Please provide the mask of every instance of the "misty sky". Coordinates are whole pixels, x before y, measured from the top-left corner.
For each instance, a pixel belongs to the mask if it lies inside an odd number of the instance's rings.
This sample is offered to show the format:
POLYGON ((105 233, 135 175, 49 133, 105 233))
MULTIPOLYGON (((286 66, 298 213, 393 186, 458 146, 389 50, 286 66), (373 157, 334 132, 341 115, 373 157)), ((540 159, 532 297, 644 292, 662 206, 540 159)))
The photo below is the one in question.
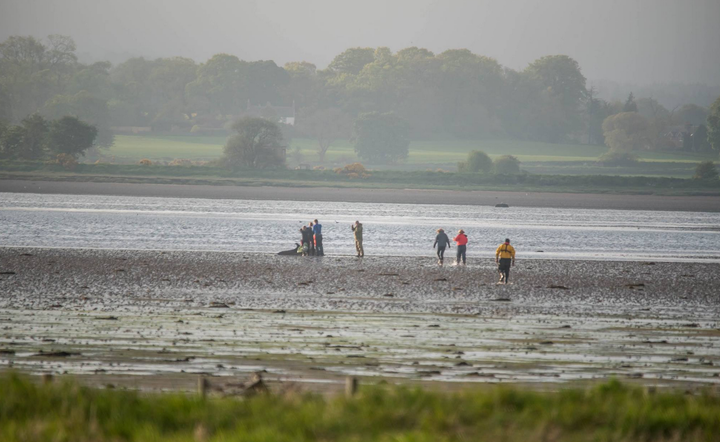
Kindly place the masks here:
POLYGON ((566 54, 578 60, 589 80, 610 80, 640 84, 675 82, 699 82, 720 86, 720 0, 359 0, 115 0, 0 0, 0 40, 12 35, 30 35, 41 37, 55 33, 73 36, 79 53, 97 59, 112 58, 116 61, 131 54, 152 57, 182 55, 202 62, 215 53, 226 52, 247 60, 272 59, 281 65, 288 61, 310 61, 323 68, 343 49, 358 46, 388 46, 394 51, 410 46, 425 47, 437 53, 450 48, 467 48, 476 53, 493 57, 506 66, 521 69, 541 55, 566 54))

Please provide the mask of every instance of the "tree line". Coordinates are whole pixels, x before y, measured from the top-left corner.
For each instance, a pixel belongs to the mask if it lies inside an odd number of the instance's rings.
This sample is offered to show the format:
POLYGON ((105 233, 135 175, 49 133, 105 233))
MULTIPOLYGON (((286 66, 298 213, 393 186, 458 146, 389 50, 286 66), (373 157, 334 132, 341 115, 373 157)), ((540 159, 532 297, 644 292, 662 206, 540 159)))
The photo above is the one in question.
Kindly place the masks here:
MULTIPOLYGON (((566 55, 552 55, 539 58, 520 71, 504 67, 494 59, 464 49, 448 50, 438 54, 414 46, 394 53, 387 48, 351 48, 336 56, 325 70, 307 62, 290 62, 281 67, 270 61, 245 61, 228 54, 216 54, 204 63, 181 57, 155 59, 132 58, 113 67, 109 62, 86 64, 78 62, 75 44, 70 37, 53 35, 41 41, 33 37, 12 36, 0 44, 0 120, 17 125, 33 113, 52 121, 71 114, 98 128, 93 145, 101 147, 113 144, 112 127, 149 127, 157 131, 228 133, 237 119, 247 113, 248 105, 265 106, 263 118, 280 121, 274 113, 277 106, 292 106, 296 111, 294 127, 284 127, 286 137, 298 134, 317 139, 320 159, 335 140, 368 131, 368 127, 379 127, 389 136, 401 140, 446 137, 469 138, 510 138, 557 143, 605 144, 618 151, 679 149, 701 151, 720 147, 717 119, 720 113, 718 101, 709 110, 692 104, 668 110, 651 97, 636 98, 631 95, 626 103, 603 101, 588 84, 577 61, 566 55)), ((377 139, 374 153, 391 162, 403 158, 403 152, 388 152, 377 139)))

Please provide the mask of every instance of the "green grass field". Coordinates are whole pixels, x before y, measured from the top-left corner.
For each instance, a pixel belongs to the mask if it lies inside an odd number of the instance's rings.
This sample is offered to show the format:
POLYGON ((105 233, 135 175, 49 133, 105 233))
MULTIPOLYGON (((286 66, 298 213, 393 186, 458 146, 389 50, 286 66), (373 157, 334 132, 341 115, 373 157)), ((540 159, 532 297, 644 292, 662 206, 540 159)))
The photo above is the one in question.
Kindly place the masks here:
POLYGON ((652 393, 614 381, 586 389, 569 389, 558 392, 537 392, 514 387, 470 387, 463 393, 436 392, 387 386, 362 388, 354 398, 316 396, 308 394, 260 395, 249 399, 201 397, 175 393, 153 394, 84 388, 70 381, 54 385, 38 386, 26 378, 5 374, 0 377, 0 439, 7 442, 34 441, 208 441, 282 442, 325 441, 481 441, 588 441, 686 441, 690 442, 715 441, 720 433, 720 397, 709 392, 693 395, 673 391, 652 393))
MULTIPOLYGON (((584 161, 591 162, 608 150, 601 146, 573 145, 563 145, 515 140, 448 140, 446 141, 415 141, 411 143, 409 157, 404 167, 420 167, 424 166, 443 167, 454 169, 458 161, 463 161, 470 150, 483 150, 492 157, 509 154, 517 156, 521 162, 573 162, 584 161)), ((178 158, 196 160, 210 160, 218 158, 222 155, 222 148, 226 140, 224 137, 207 136, 117 135, 114 147, 104 152, 108 155, 133 162, 143 158, 154 160, 170 160, 178 158)), ((649 152, 639 155, 643 161, 662 162, 696 163, 705 159, 716 159, 718 154, 678 154, 649 152)), ((331 147, 326 156, 326 163, 346 164, 358 160, 349 141, 342 140, 331 147)), ((289 151, 292 163, 297 162, 292 155, 296 147, 300 149, 303 163, 317 164, 316 141, 308 139, 296 138, 291 140, 289 151)))

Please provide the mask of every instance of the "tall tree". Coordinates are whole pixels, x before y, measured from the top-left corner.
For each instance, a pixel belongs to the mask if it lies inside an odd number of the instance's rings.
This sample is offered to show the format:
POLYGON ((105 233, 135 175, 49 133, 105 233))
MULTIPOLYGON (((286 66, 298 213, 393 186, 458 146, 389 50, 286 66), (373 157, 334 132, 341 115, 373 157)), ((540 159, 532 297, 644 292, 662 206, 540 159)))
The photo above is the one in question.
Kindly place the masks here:
POLYGON ((674 112, 673 116, 677 124, 684 124, 699 125, 705 123, 708 115, 708 109, 694 104, 687 104, 682 106, 674 112))
POLYGON ((707 118, 707 123, 708 141, 711 145, 714 150, 720 150, 720 96, 712 105, 709 110, 709 114, 707 118))
POLYGON ((32 114, 22 120, 21 125, 24 129, 23 138, 20 148, 17 153, 17 157, 21 159, 32 160, 37 160, 41 159, 45 156, 48 142, 49 125, 48 121, 38 114, 32 114))
POLYGON ((623 112, 638 112, 638 107, 635 101, 634 95, 631 91, 627 98, 623 108, 623 112))
POLYGON ((365 65, 372 63, 375 59, 375 50, 372 48, 364 48, 356 47, 348 49, 335 57, 329 65, 328 68, 335 72, 356 75, 362 70, 365 65))
POLYGON ((603 124, 603 129, 607 146, 612 150, 626 152, 649 149, 650 145, 650 138, 648 133, 649 125, 648 120, 637 112, 624 112, 607 117, 603 124))
POLYGON ((354 124, 352 137, 357 155, 366 162, 376 164, 391 164, 407 158, 409 151, 409 128, 406 122, 393 113, 370 112, 359 115, 354 124))
POLYGON ((236 133, 228 141, 224 148, 223 163, 233 169, 244 168, 251 168, 260 169, 285 166, 285 157, 278 152, 284 151, 282 131, 276 123, 263 118, 246 117, 239 120, 233 125, 233 129, 236 133))
POLYGON ((82 121, 76 117, 70 116, 65 116, 52 122, 50 126, 49 139, 49 147, 52 152, 58 154, 65 154, 75 158, 79 156, 84 155, 85 151, 92 147, 97 135, 97 129, 93 126, 82 121))

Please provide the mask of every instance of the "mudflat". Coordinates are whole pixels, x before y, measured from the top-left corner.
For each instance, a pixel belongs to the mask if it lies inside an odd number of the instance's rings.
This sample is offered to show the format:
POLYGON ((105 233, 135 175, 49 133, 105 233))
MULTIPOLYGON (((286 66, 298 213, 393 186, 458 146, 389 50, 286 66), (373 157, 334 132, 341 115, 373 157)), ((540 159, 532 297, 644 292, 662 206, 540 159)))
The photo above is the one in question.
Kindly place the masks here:
POLYGON ((325 202, 401 203, 424 204, 492 205, 503 203, 513 206, 526 207, 575 208, 596 209, 720 212, 720 196, 673 196, 651 195, 585 194, 576 193, 479 191, 408 189, 367 189, 361 188, 242 186, 151 184, 14 180, 0 180, 0 192, 55 194, 132 196, 190 198, 310 201, 325 202))
POLYGON ((297 383, 308 389, 325 391, 341 389, 346 375, 359 376, 362 382, 392 381, 452 389, 477 382, 568 385, 617 377, 633 382, 687 387, 720 384, 720 294, 720 264, 640 262, 527 260, 513 268, 511 285, 496 285, 496 268, 491 260, 471 261, 467 267, 437 266, 431 257, 285 257, 250 253, 0 248, 0 366, 33 373, 75 374, 88 384, 110 384, 135 388, 193 389, 199 373, 209 376, 213 385, 225 385, 259 370, 270 383, 297 383))

